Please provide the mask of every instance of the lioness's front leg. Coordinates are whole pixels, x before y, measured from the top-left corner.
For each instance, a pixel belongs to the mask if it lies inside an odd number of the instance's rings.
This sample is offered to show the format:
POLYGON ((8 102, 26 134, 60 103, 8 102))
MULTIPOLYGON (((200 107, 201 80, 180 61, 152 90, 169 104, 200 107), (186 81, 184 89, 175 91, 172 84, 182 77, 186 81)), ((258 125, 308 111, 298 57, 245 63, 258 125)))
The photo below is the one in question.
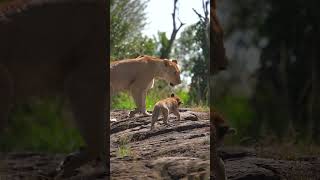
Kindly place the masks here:
POLYGON ((142 92, 141 103, 141 105, 140 112, 144 114, 143 115, 147 116, 151 116, 153 114, 148 113, 146 109, 146 102, 147 90, 146 90, 142 92))
POLYGON ((132 93, 132 95, 133 97, 137 108, 129 113, 129 117, 133 117, 136 113, 143 113, 144 115, 151 116, 151 114, 146 111, 146 98, 147 90, 142 90, 137 88, 133 88, 132 93))
POLYGON ((69 99, 72 111, 74 115, 75 121, 86 144, 86 148, 78 152, 72 154, 68 157, 60 168, 62 176, 69 176, 72 174, 73 170, 79 167, 83 164, 100 156, 102 157, 105 168, 107 166, 106 161, 106 145, 107 141, 106 134, 106 116, 105 111, 108 104, 106 101, 108 96, 106 92, 106 72, 101 65, 92 65, 86 64, 72 73, 65 83, 66 83, 66 93, 69 99))

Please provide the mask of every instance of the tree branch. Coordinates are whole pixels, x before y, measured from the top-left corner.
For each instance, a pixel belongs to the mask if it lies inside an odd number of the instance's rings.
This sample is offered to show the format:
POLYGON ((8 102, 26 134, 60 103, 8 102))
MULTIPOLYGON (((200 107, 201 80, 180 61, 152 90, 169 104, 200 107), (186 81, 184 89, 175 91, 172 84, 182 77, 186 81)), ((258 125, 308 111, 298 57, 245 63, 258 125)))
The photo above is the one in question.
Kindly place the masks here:
POLYGON ((209 12, 208 9, 209 1, 204 2, 204 0, 202 1, 202 5, 204 14, 204 16, 203 16, 199 13, 193 8, 192 9, 198 16, 200 20, 205 21, 203 22, 207 22, 208 20, 208 16, 209 12))
POLYGON ((177 18, 178 19, 180 24, 179 25, 177 29, 177 26, 176 17, 177 5, 178 0, 174 0, 174 6, 172 16, 173 24, 173 28, 169 42, 168 47, 164 47, 166 48, 164 52, 161 54, 160 58, 169 58, 170 53, 172 48, 173 43, 179 30, 180 30, 183 25, 185 25, 184 22, 183 24, 179 18, 177 18))
POLYGON ((193 8, 192 9, 198 16, 201 20, 205 18, 193 8))

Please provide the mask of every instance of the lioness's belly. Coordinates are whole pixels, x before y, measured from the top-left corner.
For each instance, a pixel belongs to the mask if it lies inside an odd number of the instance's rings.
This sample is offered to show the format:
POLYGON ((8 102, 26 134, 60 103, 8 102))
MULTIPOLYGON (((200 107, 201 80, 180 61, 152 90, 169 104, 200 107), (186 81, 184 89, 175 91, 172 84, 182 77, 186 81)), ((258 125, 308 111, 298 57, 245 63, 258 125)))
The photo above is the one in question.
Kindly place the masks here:
POLYGON ((133 69, 129 66, 125 64, 121 64, 116 66, 110 67, 110 87, 114 93, 115 92, 116 92, 124 90, 129 90, 131 85, 141 76, 139 72, 135 69, 133 69))

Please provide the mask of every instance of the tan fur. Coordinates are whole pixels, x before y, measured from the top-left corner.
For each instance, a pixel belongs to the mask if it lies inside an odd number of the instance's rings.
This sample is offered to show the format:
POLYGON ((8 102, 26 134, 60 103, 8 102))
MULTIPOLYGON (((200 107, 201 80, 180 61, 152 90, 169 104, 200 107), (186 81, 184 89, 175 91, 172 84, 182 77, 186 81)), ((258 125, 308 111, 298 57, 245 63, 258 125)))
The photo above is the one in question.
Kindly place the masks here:
POLYGON ((151 129, 152 130, 154 129, 154 125, 157 120, 161 112, 163 116, 163 121, 165 125, 169 124, 167 122, 169 114, 172 113, 177 116, 178 120, 180 120, 180 114, 178 108, 182 103, 179 97, 178 97, 173 94, 171 94, 171 97, 161 100, 155 104, 152 116, 151 129))
POLYGON ((171 61, 166 59, 160 59, 156 57, 148 56, 139 56, 138 58, 132 59, 123 60, 112 62, 110 66, 110 97, 120 91, 127 90, 131 93, 137 107, 136 109, 130 112, 129 116, 131 117, 135 114, 140 112, 146 115, 150 115, 146 110, 146 97, 148 89, 153 88, 154 78, 163 79, 170 83, 173 86, 181 83, 180 75, 180 71, 175 60, 171 61))
POLYGON ((214 176, 215 174, 215 179, 220 180, 226 180, 227 178, 225 170, 225 168, 223 160, 219 157, 217 152, 217 148, 221 146, 226 135, 236 133, 236 130, 232 128, 226 123, 225 119, 222 115, 212 108, 211 107, 210 114, 210 120, 212 129, 211 130, 211 135, 210 140, 211 144, 210 144, 212 152, 211 153, 213 161, 213 169, 212 169, 214 176))
POLYGON ((70 175, 74 169, 103 154, 104 163, 106 167, 106 119, 105 110, 109 107, 106 84, 108 71, 106 65, 107 51, 107 30, 105 2, 101 0, 37 0, 29 1, 17 0, 5 7, 1 5, 0 12, 0 109, 0 132, 5 128, 12 105, 41 96, 56 96, 65 97, 69 102, 75 121, 86 144, 86 148, 70 155, 59 169, 62 175, 70 175), (25 6, 19 2, 29 2, 25 6))

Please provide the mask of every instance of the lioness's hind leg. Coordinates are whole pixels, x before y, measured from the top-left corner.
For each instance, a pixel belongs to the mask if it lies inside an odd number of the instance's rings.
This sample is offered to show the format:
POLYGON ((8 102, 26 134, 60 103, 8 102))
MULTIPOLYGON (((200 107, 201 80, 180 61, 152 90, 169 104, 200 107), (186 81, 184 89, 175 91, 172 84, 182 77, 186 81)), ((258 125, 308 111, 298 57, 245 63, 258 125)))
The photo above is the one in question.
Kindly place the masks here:
POLYGON ((7 126, 9 113, 11 106, 13 98, 13 85, 12 80, 10 74, 4 66, 0 65, 0 134, 2 133, 3 129, 7 126))
MULTIPOLYGON (((106 134, 106 117, 105 112, 107 103, 106 78, 105 70, 101 67, 92 65, 91 69, 89 64, 75 71, 66 82, 66 92, 69 99, 76 123, 87 146, 85 149, 77 153, 71 155, 70 160, 62 167, 63 174, 70 175, 74 169, 79 167, 83 164, 98 157, 106 152, 106 145, 107 141, 106 134)), ((105 161, 107 159, 103 157, 105 161)))

